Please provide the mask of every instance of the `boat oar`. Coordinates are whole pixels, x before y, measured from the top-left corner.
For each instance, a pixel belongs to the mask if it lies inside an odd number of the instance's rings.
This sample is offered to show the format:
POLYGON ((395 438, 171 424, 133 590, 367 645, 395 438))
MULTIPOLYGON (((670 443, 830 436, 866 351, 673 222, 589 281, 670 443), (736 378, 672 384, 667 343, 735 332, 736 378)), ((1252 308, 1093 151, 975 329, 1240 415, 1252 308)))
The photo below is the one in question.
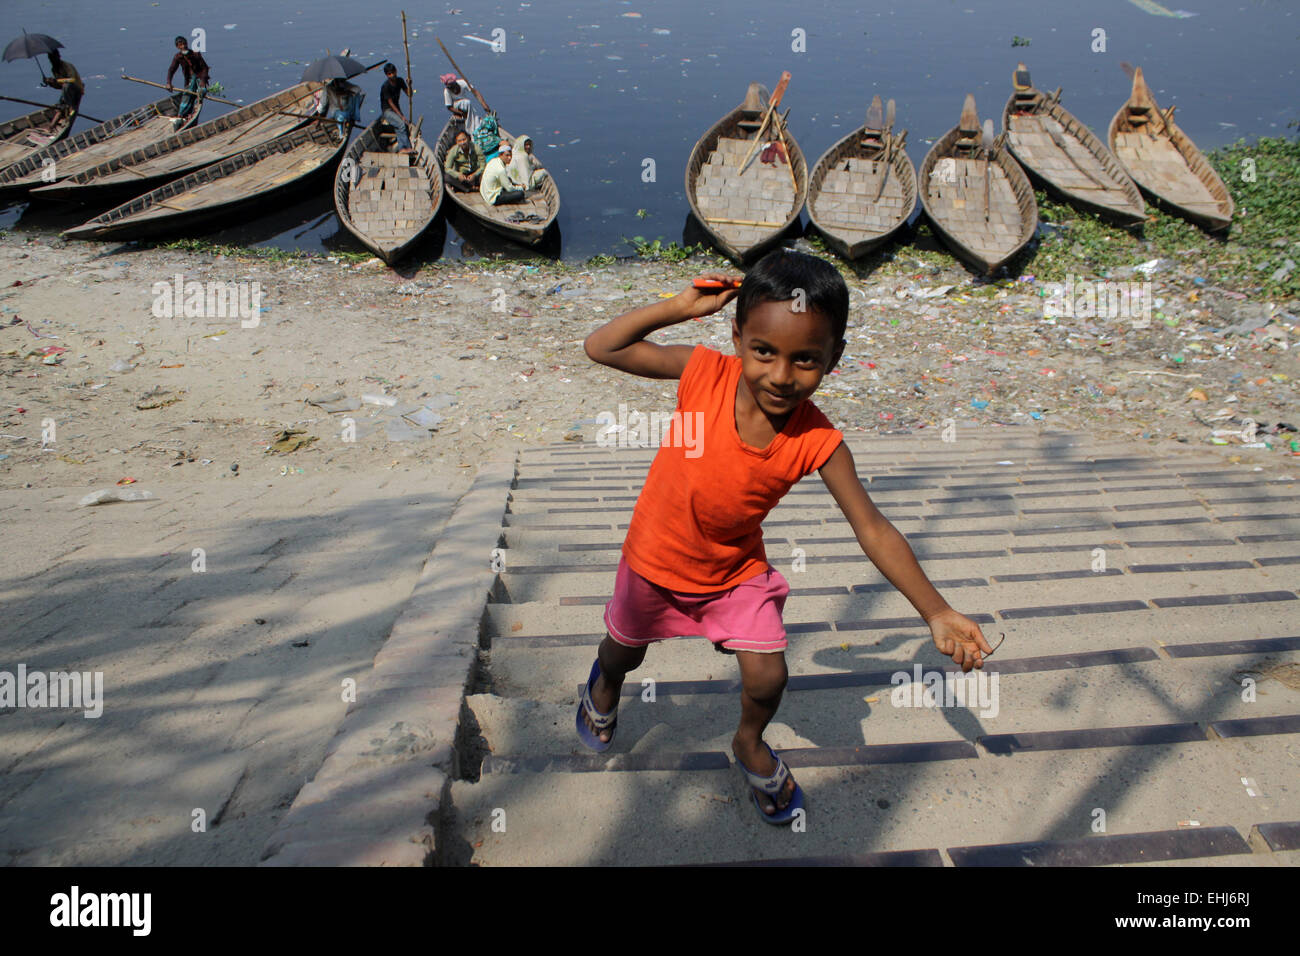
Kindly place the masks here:
POLYGON ((882 194, 888 175, 891 163, 892 131, 896 116, 895 101, 891 98, 887 103, 885 120, 886 126, 884 135, 885 147, 884 165, 877 193, 872 202, 878 202, 882 194))
POLYGON ((787 109, 786 113, 776 121, 777 133, 786 157, 788 170, 791 180, 795 198, 798 199, 800 191, 797 178, 793 168, 793 154, 784 133, 785 123, 791 110, 787 109))
POLYGON ((744 172, 752 158, 755 151, 761 141, 762 136, 778 106, 788 85, 791 75, 788 71, 784 71, 776 89, 769 101, 769 107, 760 126, 755 134, 751 147, 740 165, 740 173, 744 172))
POLYGON ((460 78, 465 80, 486 113, 491 113, 492 111, 482 96, 477 87, 470 83, 466 75, 456 63, 447 49, 440 39, 435 37, 437 43, 460 78))
MULTIPOLYGON (((166 90, 168 88, 163 84, 123 74, 120 78, 127 80, 147 85, 166 90)), ((237 107, 242 104, 213 95, 203 94, 205 99, 224 104, 237 107)), ((173 92, 184 93, 183 90, 173 92)))
MULTIPOLYGON (((0 96, 0 100, 12 101, 17 103, 39 107, 43 109, 53 109, 57 105, 50 105, 18 98, 6 96, 0 96)), ((78 115, 86 119, 96 123, 107 122, 78 111, 78 115)))
POLYGON ((985 155, 985 219, 988 223, 990 216, 990 166, 991 154, 994 144, 993 124, 992 119, 986 119, 983 125, 982 144, 985 155))

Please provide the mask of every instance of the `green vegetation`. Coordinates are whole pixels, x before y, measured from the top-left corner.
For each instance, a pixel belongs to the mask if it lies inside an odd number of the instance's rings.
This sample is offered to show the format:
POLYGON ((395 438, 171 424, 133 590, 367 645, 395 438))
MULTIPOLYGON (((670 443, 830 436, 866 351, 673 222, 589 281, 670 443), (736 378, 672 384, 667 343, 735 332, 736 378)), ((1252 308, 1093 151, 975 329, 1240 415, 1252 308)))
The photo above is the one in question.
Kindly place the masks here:
POLYGON ((661 239, 648 240, 641 236, 623 240, 632 245, 638 257, 645 259, 657 261, 679 262, 699 253, 708 251, 701 246, 683 246, 674 241, 664 244, 661 239))
POLYGON ((1232 193, 1237 208, 1227 240, 1214 237, 1186 221, 1149 206, 1141 238, 1038 193, 1040 220, 1058 234, 1044 236, 1036 254, 1025 268, 1042 280, 1060 281, 1068 274, 1100 273, 1154 258, 1172 258, 1219 286, 1268 297, 1300 297, 1300 266, 1275 281, 1274 277, 1287 259, 1300 259, 1300 141, 1263 138, 1251 145, 1242 141, 1207 155, 1232 193))
MULTIPOLYGON (((287 250, 271 247, 251 247, 221 244, 202 239, 183 238, 170 241, 155 243, 143 243, 143 247, 152 247, 198 253, 205 253, 233 258, 258 259, 277 261, 287 261, 324 258, 320 254, 302 250, 287 250)), ((347 261, 356 262, 365 261, 373 257, 367 252, 331 252, 331 257, 347 261)))
POLYGON ((1015 35, 1012 40, 1011 47, 1022 47, 1031 45, 1031 39, 1015 35))

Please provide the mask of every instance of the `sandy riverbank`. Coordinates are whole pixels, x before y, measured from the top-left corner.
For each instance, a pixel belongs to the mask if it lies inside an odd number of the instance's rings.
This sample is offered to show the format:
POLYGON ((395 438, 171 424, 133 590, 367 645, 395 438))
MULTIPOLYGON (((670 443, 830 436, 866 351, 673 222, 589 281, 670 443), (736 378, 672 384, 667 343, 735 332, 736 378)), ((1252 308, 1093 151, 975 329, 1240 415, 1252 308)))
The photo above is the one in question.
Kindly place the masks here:
MULTIPOLYGON (((599 265, 440 262, 403 276, 379 264, 310 259, 280 260, 69 242, 52 237, 8 234, 0 246, 0 486, 109 486, 124 478, 151 481, 240 477, 376 469, 417 462, 435 477, 473 466, 493 450, 564 440, 597 440, 596 414, 619 408, 668 412, 675 405, 673 384, 634 379, 594 365, 583 355, 581 340, 601 321, 678 289, 710 264, 630 261, 599 265), (158 288, 186 282, 244 283, 261 294, 255 315, 157 316, 158 288), (285 455, 266 451, 285 428, 312 442, 285 455)), ((944 265, 904 250, 866 278, 851 276, 852 310, 845 358, 816 401, 844 430, 942 429, 944 422, 994 422, 1165 442, 1212 443, 1244 465, 1295 466, 1287 424, 1300 425, 1297 303, 1252 301, 1219 278, 1192 280, 1193 266, 1158 260, 1150 275, 1160 315, 1147 329, 1108 319, 1045 317, 1041 282, 980 283, 954 263, 944 265), (1256 423, 1256 449, 1234 434, 1248 417, 1256 423)), ((720 317, 664 330, 659 340, 730 347, 729 322, 720 317)), ((1120 279, 1146 280, 1130 268, 1120 279)))

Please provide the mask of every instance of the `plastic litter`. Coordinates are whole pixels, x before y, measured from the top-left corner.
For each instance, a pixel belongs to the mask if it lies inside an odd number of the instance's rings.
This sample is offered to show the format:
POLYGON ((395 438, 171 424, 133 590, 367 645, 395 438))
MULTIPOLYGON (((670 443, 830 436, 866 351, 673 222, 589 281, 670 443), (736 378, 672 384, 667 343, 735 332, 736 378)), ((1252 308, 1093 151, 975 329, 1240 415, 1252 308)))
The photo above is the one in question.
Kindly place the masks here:
POLYGON ((93 491, 82 498, 79 503, 79 507, 86 507, 117 502, 133 502, 151 500, 157 498, 151 491, 128 488, 107 488, 93 491))

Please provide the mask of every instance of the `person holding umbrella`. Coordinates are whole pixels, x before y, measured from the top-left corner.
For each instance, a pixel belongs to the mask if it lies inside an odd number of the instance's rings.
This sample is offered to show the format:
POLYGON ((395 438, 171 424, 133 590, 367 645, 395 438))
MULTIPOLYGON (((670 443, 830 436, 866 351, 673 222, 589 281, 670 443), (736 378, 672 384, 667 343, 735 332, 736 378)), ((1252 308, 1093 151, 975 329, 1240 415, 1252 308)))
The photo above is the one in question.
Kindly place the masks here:
POLYGON ((166 75, 166 87, 169 92, 173 92, 172 79, 178 68, 182 71, 185 83, 186 93, 181 99, 176 118, 183 120, 194 106, 199 89, 210 85, 210 72, 209 67, 201 53, 189 49, 185 36, 177 36, 174 42, 177 52, 170 65, 166 75))
POLYGON ((56 106, 69 115, 75 115, 85 91, 84 83, 74 65, 62 59, 56 49, 51 49, 47 54, 51 68, 51 76, 44 79, 43 84, 62 91, 62 95, 56 106))

